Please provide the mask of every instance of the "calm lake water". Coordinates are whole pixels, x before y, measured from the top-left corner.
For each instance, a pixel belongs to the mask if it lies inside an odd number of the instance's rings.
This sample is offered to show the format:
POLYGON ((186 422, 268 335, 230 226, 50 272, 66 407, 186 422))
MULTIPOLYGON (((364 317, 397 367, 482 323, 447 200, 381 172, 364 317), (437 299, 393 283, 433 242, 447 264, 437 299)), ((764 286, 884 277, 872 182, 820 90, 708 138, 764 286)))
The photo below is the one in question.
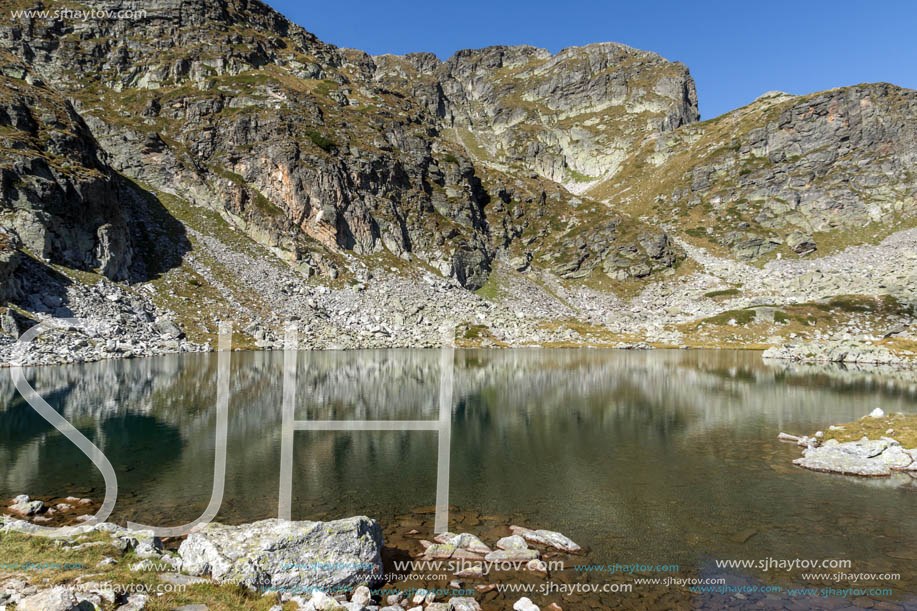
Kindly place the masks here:
MULTIPOLYGON (((833 423, 855 420, 878 406, 887 411, 915 412, 915 383, 839 369, 764 363, 758 353, 724 351, 456 350, 452 420, 450 503, 463 511, 509 516, 528 525, 560 531, 592 549, 588 562, 599 564, 678 564, 683 575, 726 574, 784 586, 847 587, 848 581, 805 580, 799 572, 715 569, 716 559, 851 559, 850 573, 900 573, 901 579, 869 582, 893 590, 893 595, 871 597, 909 606, 917 593, 917 480, 857 480, 805 471, 791 466, 800 450, 775 440, 779 431, 810 434, 833 423)), ((213 467, 217 357, 207 353, 27 370, 36 390, 106 453, 117 471, 120 497, 112 519, 171 525, 196 519, 210 500, 213 467)), ((308 519, 366 514, 383 522, 435 502, 437 441, 436 432, 358 432, 296 431, 293 476, 293 519, 308 519)), ((429 350, 300 353, 296 419, 437 419, 439 407, 440 352, 429 350)), ((226 489, 218 521, 238 522, 276 516, 279 476, 283 354, 233 352, 226 489)), ((18 494, 103 497, 103 480, 89 460, 18 397, 7 371, 0 374, 0 498, 18 494)))

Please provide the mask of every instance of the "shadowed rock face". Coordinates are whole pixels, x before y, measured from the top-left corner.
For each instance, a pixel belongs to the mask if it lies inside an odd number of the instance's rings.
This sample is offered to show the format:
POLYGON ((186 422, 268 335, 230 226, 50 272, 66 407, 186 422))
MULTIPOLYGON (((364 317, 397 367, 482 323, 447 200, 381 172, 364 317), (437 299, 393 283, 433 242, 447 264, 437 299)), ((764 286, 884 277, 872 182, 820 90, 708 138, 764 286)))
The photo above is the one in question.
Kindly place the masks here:
POLYGON ((9 76, 16 75, 16 65, 8 65, 0 79, 0 126, 4 127, 5 149, 0 162, 0 215, 6 228, 15 238, 16 244, 48 260, 82 270, 94 270, 114 280, 128 279, 132 251, 124 210, 119 201, 122 196, 118 177, 99 160, 97 146, 87 127, 68 102, 44 88, 9 76))

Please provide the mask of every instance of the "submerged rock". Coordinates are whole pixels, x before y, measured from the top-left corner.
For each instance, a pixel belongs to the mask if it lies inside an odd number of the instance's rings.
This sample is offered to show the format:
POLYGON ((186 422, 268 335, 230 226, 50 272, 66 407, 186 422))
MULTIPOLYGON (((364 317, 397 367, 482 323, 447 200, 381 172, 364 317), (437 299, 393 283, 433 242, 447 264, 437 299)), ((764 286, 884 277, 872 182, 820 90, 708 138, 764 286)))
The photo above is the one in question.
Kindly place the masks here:
POLYGON ((361 516, 328 522, 294 521, 271 519, 235 526, 212 523, 187 538, 179 548, 183 570, 192 575, 208 575, 220 582, 233 582, 251 589, 266 588, 318 588, 326 591, 334 588, 376 584, 381 578, 383 571, 381 556, 383 541, 381 528, 376 521, 361 516))
POLYGON ((437 536, 434 540, 442 544, 454 546, 455 548, 483 554, 489 553, 491 550, 480 538, 472 534, 467 533, 455 534, 446 532, 437 536))
POLYGON ((499 550, 491 552, 485 556, 485 560, 489 562, 527 563, 531 560, 537 559, 541 556, 537 550, 527 549, 515 549, 511 550, 499 550))
POLYGON ((552 547, 570 553, 578 553, 583 550, 580 546, 564 535, 558 532, 546 530, 533 530, 517 526, 509 526, 514 535, 518 535, 530 543, 552 547))
POLYGON ((21 515, 28 516, 34 515, 40 513, 44 508, 44 503, 39 500, 31 500, 27 495, 20 495, 13 500, 15 501, 9 508, 10 511, 21 515))
POLYGON ((506 550, 523 550, 528 549, 528 545, 523 537, 516 535, 502 538, 496 542, 496 546, 501 549, 506 550))

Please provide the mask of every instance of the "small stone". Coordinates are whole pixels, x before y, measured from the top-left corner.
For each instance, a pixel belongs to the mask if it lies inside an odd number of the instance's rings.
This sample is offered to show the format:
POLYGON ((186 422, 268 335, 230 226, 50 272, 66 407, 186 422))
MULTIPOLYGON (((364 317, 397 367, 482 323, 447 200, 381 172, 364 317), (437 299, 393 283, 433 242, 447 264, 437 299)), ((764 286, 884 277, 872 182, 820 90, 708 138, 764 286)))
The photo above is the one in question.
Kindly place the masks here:
POLYGON ((537 550, 527 549, 522 550, 498 550, 486 555, 485 560, 489 562, 493 562, 526 563, 531 560, 539 558, 540 554, 537 550))
POLYGON ((462 569, 453 574, 456 576, 462 578, 479 579, 483 578, 483 568, 479 565, 475 565, 462 569))
POLYGON ((523 550, 528 549, 528 545, 524 538, 518 535, 513 535, 511 536, 502 538, 496 542, 496 546, 501 549, 506 550, 523 550))
POLYGON ((449 600, 449 603, 454 611, 482 611, 482 607, 474 598, 468 597, 454 597, 449 600))
POLYGON ((526 597, 521 597, 513 606, 514 611, 540 611, 539 607, 533 603, 530 599, 526 597))
POLYGON ((16 503, 10 506, 9 510, 20 515, 29 516, 39 513, 44 507, 43 501, 38 500, 30 500, 22 502, 16 503))
POLYGON ((313 593, 309 603, 315 611, 330 611, 339 607, 338 601, 326 593, 320 590, 315 590, 313 593))
POLYGON ((443 559, 448 559, 452 557, 456 550, 455 545, 445 544, 433 544, 425 549, 424 555, 426 558, 442 560, 443 559))
POLYGON ((527 571, 543 576, 547 576, 548 572, 548 568, 546 563, 540 559, 533 559, 526 564, 527 571))
POLYGON ((882 418, 885 416, 885 412, 880 408, 876 407, 872 412, 870 412, 869 416, 873 418, 882 418))
POLYGON ((581 547, 563 534, 554 531, 544 530, 533 530, 517 526, 509 526, 512 532, 521 536, 528 542, 552 547, 570 553, 578 553, 582 551, 581 547))
POLYGON ((358 586, 354 591, 351 597, 351 601, 365 606, 370 604, 372 600, 371 592, 369 588, 365 586, 358 586))
POLYGON ((150 598, 146 595, 140 594, 130 594, 127 598, 126 603, 118 607, 118 611, 142 611, 147 608, 147 604, 150 598))

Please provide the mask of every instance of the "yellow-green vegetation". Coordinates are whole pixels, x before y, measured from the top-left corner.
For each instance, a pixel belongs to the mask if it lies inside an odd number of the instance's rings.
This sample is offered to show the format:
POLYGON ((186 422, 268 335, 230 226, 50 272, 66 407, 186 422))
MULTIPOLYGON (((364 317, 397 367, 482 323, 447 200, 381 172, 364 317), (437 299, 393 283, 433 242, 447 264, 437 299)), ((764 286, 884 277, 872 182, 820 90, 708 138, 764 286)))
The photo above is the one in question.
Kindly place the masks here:
POLYGON ((497 272, 492 272, 483 286, 474 293, 485 299, 493 301, 497 300, 501 293, 497 278, 497 272))
POLYGON ((904 353, 917 354, 917 342, 911 339, 899 337, 891 337, 876 341, 876 344, 884 347, 896 353, 904 353))
POLYGON ((741 292, 736 288, 731 288, 727 289, 713 291, 705 293, 704 297, 710 298, 727 297, 736 296, 741 292))
POLYGON ((828 430, 824 432, 824 440, 835 439, 840 442, 858 441, 864 437, 872 439, 878 439, 884 436, 897 440, 904 448, 911 449, 917 448, 917 414, 892 413, 879 418, 864 416, 858 420, 837 425, 840 430, 828 430))
POLYGON ((566 171, 569 179, 575 182, 585 183, 590 182, 597 180, 597 177, 590 176, 579 172, 567 166, 566 171))
MULTIPOLYGON (((122 553, 115 546, 99 545, 77 550, 62 545, 55 539, 13 532, 0 534, 0 556, 5 562, 22 564, 29 563, 82 564, 84 568, 60 570, 0 570, 0 581, 10 577, 18 577, 42 588, 57 585, 75 585, 79 580, 115 584, 122 587, 130 584, 149 586, 153 592, 162 592, 161 596, 151 595, 146 608, 153 610, 165 610, 184 605, 205 602, 210 610, 233 611, 241 608, 266 610, 279 603, 275 596, 264 597, 234 585, 216 585, 212 583, 189 584, 185 586, 177 586, 162 580, 155 571, 131 570, 131 566, 143 560, 132 552, 122 553), (97 567, 103 556, 115 558, 119 564, 97 567)), ((92 532, 82 536, 80 543, 111 542, 109 533, 92 532)), ((284 609, 296 608, 295 603, 288 603, 284 609)))
MULTIPOLYGON (((679 324, 674 327, 684 333, 687 345, 720 346, 744 344, 748 347, 758 345, 765 347, 773 342, 767 339, 774 337, 804 336, 815 330, 826 332, 839 328, 855 319, 862 320, 870 328, 885 328, 894 318, 912 313, 911 307, 898 301, 895 297, 888 295, 841 295, 814 302, 781 305, 773 304, 725 311, 702 320, 679 324), (773 322, 763 315, 759 317, 756 311, 763 308, 773 310, 773 322)), ((896 340, 892 338, 879 343, 887 343, 889 348, 898 351, 910 349, 905 346, 906 340, 896 340)))
POLYGON ((464 147, 472 156, 481 161, 491 161, 491 156, 487 150, 480 144, 475 136, 468 130, 464 128, 454 128, 455 140, 464 147))
POLYGON ((334 140, 312 129, 308 129, 304 132, 309 138, 313 144, 326 152, 332 152, 337 146, 334 140))
POLYGON ((618 333, 610 331, 606 326, 573 320, 563 320, 559 321, 546 321, 539 324, 539 328, 555 332, 572 331, 577 335, 577 339, 573 341, 544 342, 542 345, 547 348, 588 347, 603 347, 612 346, 622 343, 634 343, 642 341, 642 337, 636 334, 618 333))
POLYGON ((746 325, 752 322, 756 317, 756 313, 754 309, 750 308, 749 309, 733 310, 726 311, 714 316, 703 319, 700 323, 705 323, 715 325, 746 325))
MULTIPOLYGON (((725 238, 743 223, 752 234, 782 242, 774 250, 754 259, 753 264, 759 266, 777 257, 794 258, 800 257, 783 241, 787 234, 802 227, 814 226, 820 229, 811 233, 817 247, 817 256, 833 253, 852 245, 877 243, 889 235, 889 229, 900 230, 917 226, 917 218, 912 209, 884 206, 883 217, 879 222, 865 222, 862 214, 821 223, 787 222, 774 224, 773 219, 799 219, 798 205, 775 196, 764 199, 748 199, 757 192, 746 184, 757 177, 763 178, 780 164, 786 164, 786 172, 797 171, 804 177, 804 170, 792 170, 802 157, 791 155, 784 160, 773 161, 766 150, 749 150, 749 134, 754 130, 774 123, 789 108, 802 108, 825 91, 804 96, 764 99, 713 119, 683 126, 664 137, 645 141, 623 162, 615 174, 587 190, 585 195, 614 205, 616 210, 638 217, 648 217, 677 226, 686 240, 719 256, 732 256, 725 238), (694 183, 698 174, 705 176, 694 192, 676 199, 674 195, 685 191, 684 187, 694 183)), ((856 166, 855 153, 847 153, 826 175, 816 171, 807 181, 806 188, 819 187, 832 188, 839 172, 841 184, 862 202, 869 204, 875 201, 875 194, 843 179, 843 172, 853 171, 856 166)), ((886 97, 874 94, 870 100, 875 104, 893 108, 905 92, 893 89, 886 97)), ((805 156, 825 154, 822 149, 805 150, 805 156)), ((902 185, 900 199, 906 201, 909 187, 902 185)), ((889 195, 875 203, 888 204, 889 195)), ((889 184, 888 189, 897 189, 896 184, 889 184)))
POLYGON ((456 330, 456 346, 464 348, 483 347, 495 347, 506 346, 506 343, 495 337, 487 325, 466 322, 458 326, 456 330))

